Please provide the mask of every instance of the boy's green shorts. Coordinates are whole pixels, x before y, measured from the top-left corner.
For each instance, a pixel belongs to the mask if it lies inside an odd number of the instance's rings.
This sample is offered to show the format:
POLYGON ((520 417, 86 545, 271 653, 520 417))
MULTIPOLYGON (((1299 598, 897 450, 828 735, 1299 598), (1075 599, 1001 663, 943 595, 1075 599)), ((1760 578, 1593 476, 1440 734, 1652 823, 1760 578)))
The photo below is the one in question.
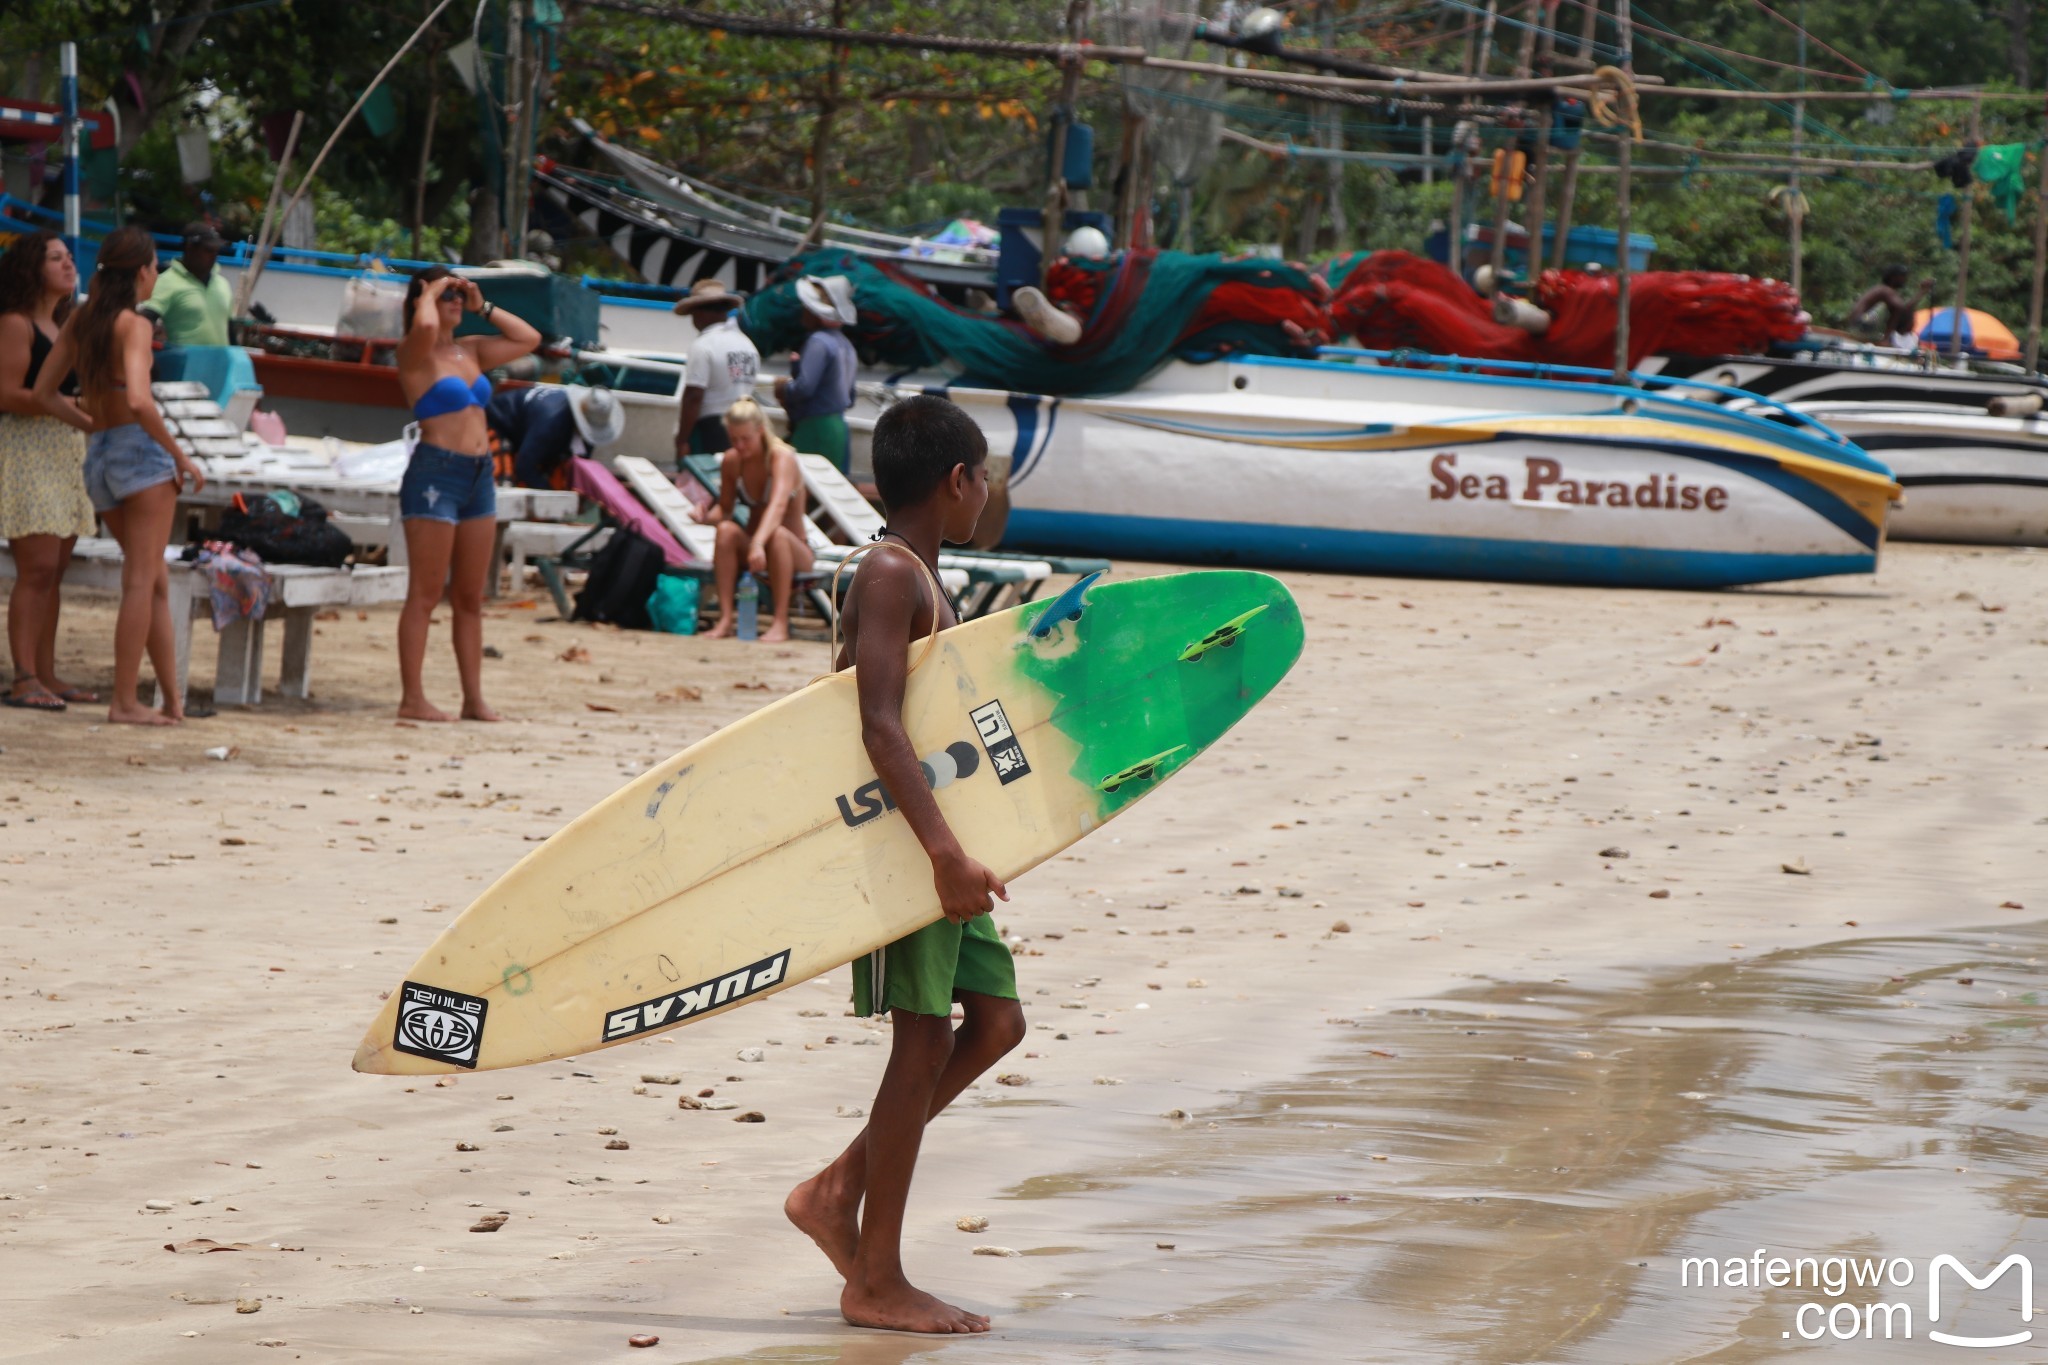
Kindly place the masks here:
POLYGON ((969 992, 1011 999, 1018 999, 1013 959, 990 915, 981 915, 960 925, 944 918, 853 962, 853 998, 856 1015, 879 1015, 894 1009, 941 1017, 949 1017, 957 992, 969 992))

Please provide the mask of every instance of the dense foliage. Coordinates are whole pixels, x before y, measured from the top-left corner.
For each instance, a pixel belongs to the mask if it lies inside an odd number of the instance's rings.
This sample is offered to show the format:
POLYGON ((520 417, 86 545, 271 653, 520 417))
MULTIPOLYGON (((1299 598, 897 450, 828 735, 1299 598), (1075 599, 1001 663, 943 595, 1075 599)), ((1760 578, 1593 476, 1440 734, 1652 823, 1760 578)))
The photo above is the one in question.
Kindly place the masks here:
MULTIPOLYGON (((1049 63, 751 38, 567 2, 554 49, 539 151, 588 164, 570 119, 723 184, 802 210, 819 187, 820 110, 831 109, 822 184, 834 216, 909 229, 1039 200, 1059 72, 1049 63)), ((1969 132, 1967 104, 1892 102, 1883 88, 1975 84, 2011 89, 2048 80, 2048 6, 2008 0, 1659 0, 1635 5, 1637 70, 1674 84, 1879 92, 1870 100, 1810 103, 1803 137, 1807 153, 1873 165, 1806 175, 1805 291, 1818 321, 1836 321, 1879 263, 1895 260, 1951 289, 1956 259, 1935 237, 1935 206, 1945 182, 1886 164, 1953 151, 1969 132)), ((124 209, 161 228, 207 208, 252 231, 275 168, 265 144, 282 114, 307 111, 301 168, 375 72, 433 6, 431 0, 7 0, 0 91, 52 98, 59 39, 79 40, 88 105, 115 98, 122 118, 124 209), (215 133, 213 178, 195 187, 179 177, 173 135, 195 121, 215 133)), ((471 35, 476 6, 453 4, 390 78, 390 98, 343 136, 322 175, 317 220, 323 246, 408 251, 436 252, 502 250, 480 226, 497 222, 491 101, 468 90, 447 54, 471 35)), ((1209 249, 1275 245, 1290 253, 1418 244, 1431 223, 1448 217, 1450 186, 1403 168, 1280 156, 1227 140, 1204 150, 1181 243, 1209 249)), ((1635 226, 1659 237, 1658 265, 1787 274, 1787 223, 1779 181, 1649 147, 1636 157, 1646 173, 1635 181, 1635 226)), ((1482 5, 1396 0, 1302 0, 1288 8, 1291 45, 1333 47, 1362 60, 1451 71, 1470 61, 1503 75, 1516 63, 1529 4, 1503 0, 1485 52, 1482 5)), ((1155 104, 1154 126, 1223 114, 1223 126, 1269 143, 1415 152, 1423 143, 1419 116, 1361 106, 1330 109, 1262 91, 1181 90, 1155 104)), ((1065 0, 722 0, 712 6, 813 24, 1053 41, 1062 30, 1065 0)), ((1647 134, 1663 143, 1760 153, 1788 146, 1791 104, 1648 99, 1647 134)), ((1977 190, 1971 302, 2023 322, 2035 206, 2031 189, 2013 224, 1977 190)), ((1105 206, 1121 167, 1126 108, 1120 72, 1091 63, 1079 115, 1096 130, 1097 206, 1105 206)), ((1985 103, 1986 141, 2034 141, 2042 135, 2037 103, 1985 103)), ((1615 177, 1586 174, 1574 220, 1613 223, 1615 177)), ((502 0, 489 0, 482 25, 487 73, 503 49, 502 0)), ((1574 52, 1584 11, 1580 0, 1556 5, 1560 53, 1574 52)), ((1178 197, 1157 173, 1152 200, 1163 230, 1179 233, 1178 197)), ((1595 61, 1616 60, 1610 5, 1593 32, 1595 61)), ((1092 37, 1116 42, 1115 3, 1098 3, 1092 37)), ((587 252, 581 263, 618 271, 621 264, 587 252)), ((1450 117, 1437 115, 1433 133, 1441 150, 1450 117)), ((1197 46, 1194 57, 1229 61, 1229 53, 1197 46)))

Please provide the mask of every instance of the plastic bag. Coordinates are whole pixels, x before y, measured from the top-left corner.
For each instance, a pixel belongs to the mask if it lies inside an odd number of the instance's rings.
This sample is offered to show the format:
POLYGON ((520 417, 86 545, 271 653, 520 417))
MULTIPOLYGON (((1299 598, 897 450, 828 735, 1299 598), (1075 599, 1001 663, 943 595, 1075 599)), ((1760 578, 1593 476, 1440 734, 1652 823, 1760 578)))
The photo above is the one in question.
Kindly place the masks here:
POLYGON ((672 634, 692 635, 696 634, 700 604, 700 583, 695 577, 663 574, 657 581, 647 603, 647 609, 655 630, 672 634))
POLYGON ((341 309, 335 330, 343 336, 378 339, 398 339, 405 331, 404 300, 409 282, 406 277, 386 272, 365 272, 345 282, 341 309))
POLYGON ((353 448, 338 455, 333 462, 334 472, 341 477, 352 480, 396 483, 403 477, 410 453, 410 442, 399 440, 376 445, 353 448))

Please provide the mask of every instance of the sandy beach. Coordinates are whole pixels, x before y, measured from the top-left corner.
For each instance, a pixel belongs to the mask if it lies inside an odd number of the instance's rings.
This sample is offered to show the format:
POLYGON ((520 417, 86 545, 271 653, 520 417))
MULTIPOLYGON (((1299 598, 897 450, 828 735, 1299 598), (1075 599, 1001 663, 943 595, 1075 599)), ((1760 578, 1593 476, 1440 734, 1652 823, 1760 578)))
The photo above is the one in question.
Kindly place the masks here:
MULTIPOLYGON (((1736 1361, 1831 1349, 1843 1359, 1925 1359, 1926 1342, 1807 1343, 1790 1334, 1807 1291, 1680 1288, 1680 1257, 1834 1253, 1991 1261, 2038 1238, 2040 956, 2047 949, 2040 673, 2048 658, 2048 554, 1893 545, 1875 577, 1697 594, 1287 575, 1308 621, 1308 652, 1271 700, 1157 796, 1017 884, 998 921, 1018 944, 1028 1041, 930 1130, 905 1233, 913 1279, 996 1320, 988 1338, 926 1341, 845 1327, 830 1266, 779 1214, 783 1194, 853 1136, 888 1053, 886 1028, 848 1016, 845 970, 701 1025, 561 1063, 424 1082, 352 1074, 348 1061, 382 994, 484 883, 629 776, 817 674, 826 650, 607 631, 557 622, 545 597, 491 604, 486 686, 508 725, 396 725, 392 612, 349 613, 320 624, 311 703, 277 699, 160 733, 104 725, 99 710, 0 715, 0 1224, 0 1359, 62 1363, 481 1359, 496 1362, 1231 1360, 1736 1361), (705 1091, 736 1109, 679 1109, 705 1091)), ((71 597, 59 655, 73 681, 108 683, 112 600, 71 597)), ((455 700, 444 622, 429 657, 429 692, 455 700)))

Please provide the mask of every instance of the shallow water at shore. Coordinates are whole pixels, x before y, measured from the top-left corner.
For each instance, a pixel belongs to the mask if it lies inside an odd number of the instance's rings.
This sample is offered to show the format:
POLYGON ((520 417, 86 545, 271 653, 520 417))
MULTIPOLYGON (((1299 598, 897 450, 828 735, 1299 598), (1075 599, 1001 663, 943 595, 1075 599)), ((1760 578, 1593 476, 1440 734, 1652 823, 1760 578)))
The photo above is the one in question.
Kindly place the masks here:
MULTIPOLYGON (((2038 1049, 2048 1022, 2048 925, 1854 941, 1726 961, 1630 979, 1485 982, 1436 1000, 1357 1015, 1347 1043, 1302 1079, 1243 1094, 1234 1109, 1172 1121, 1140 1161, 1025 1180, 1008 1191, 1012 1200, 1094 1200, 1119 1212, 1073 1254, 1072 1270, 1002 1323, 1004 1339, 936 1344, 876 1339, 731 1357, 751 1361, 897 1362, 939 1349, 956 1358, 1118 1360, 1173 1354, 1186 1359, 1644 1362, 1769 1359, 1798 1352, 1855 1360, 1927 1358, 1927 1261, 1948 1252, 1979 1274, 2044 1234, 2038 1163, 2048 1125, 2038 1107, 2038 1049), (1683 1258, 1748 1259, 1758 1247, 1769 1257, 1905 1257, 1911 1285, 1845 1289, 1681 1286, 1683 1258), (1826 1335, 1826 1310, 1883 1301, 1910 1307, 1911 1341, 1895 1313, 1852 1344, 1826 1335)), ((1942 1287, 1946 1330, 1989 1337, 2019 1330, 2013 1278, 1975 1293, 1953 1277, 1942 1287)))

